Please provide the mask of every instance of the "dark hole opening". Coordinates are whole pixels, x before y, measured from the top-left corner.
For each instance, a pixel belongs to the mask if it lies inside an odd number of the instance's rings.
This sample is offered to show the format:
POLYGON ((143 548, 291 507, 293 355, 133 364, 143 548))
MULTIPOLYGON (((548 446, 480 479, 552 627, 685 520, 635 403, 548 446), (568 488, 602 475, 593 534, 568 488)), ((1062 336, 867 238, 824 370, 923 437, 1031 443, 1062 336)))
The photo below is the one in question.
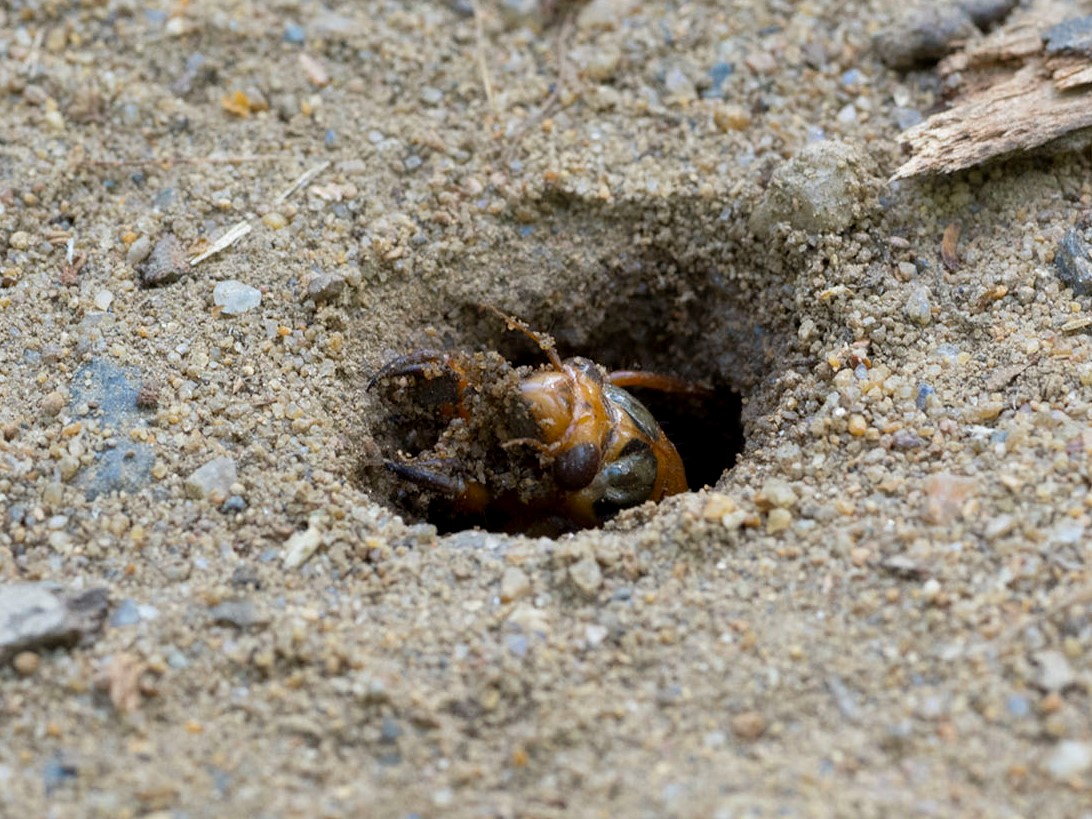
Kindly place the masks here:
MULTIPOLYGON (((641 345, 634 345, 622 335, 609 333, 610 327, 599 327, 609 334, 595 338, 574 339, 562 329, 556 331, 561 358, 582 355, 610 369, 641 369, 682 378, 710 387, 710 393, 697 397, 645 388, 626 389, 646 408, 681 455, 690 491, 714 485, 744 449, 741 395, 727 386, 702 377, 692 358, 684 357, 677 363, 670 359, 671 348, 667 344, 653 343, 657 354, 646 360, 641 345)), ((476 527, 490 530, 552 536, 583 527, 560 515, 540 510, 514 513, 502 502, 491 502, 482 509, 468 509, 462 502, 454 502, 435 486, 400 469, 390 461, 412 462, 432 445, 451 421, 432 418, 424 411, 418 418, 389 414, 375 433, 377 449, 360 472, 360 480, 380 496, 385 496, 400 514, 411 520, 428 520, 443 534, 476 527)), ((453 351, 494 350, 514 367, 546 368, 546 355, 529 339, 520 333, 506 332, 499 319, 475 342, 449 345, 453 351)), ((434 382, 411 388, 410 408, 432 402, 439 387, 434 382)), ((553 480, 543 473, 536 456, 528 448, 523 480, 553 480)), ((483 447, 499 455, 499 442, 495 440, 483 447)))
POLYGON ((679 452, 685 467, 689 486, 692 491, 715 485, 725 470, 730 469, 744 449, 741 396, 729 388, 714 388, 711 397, 699 399, 667 395, 653 390, 637 389, 630 390, 651 412, 679 452))

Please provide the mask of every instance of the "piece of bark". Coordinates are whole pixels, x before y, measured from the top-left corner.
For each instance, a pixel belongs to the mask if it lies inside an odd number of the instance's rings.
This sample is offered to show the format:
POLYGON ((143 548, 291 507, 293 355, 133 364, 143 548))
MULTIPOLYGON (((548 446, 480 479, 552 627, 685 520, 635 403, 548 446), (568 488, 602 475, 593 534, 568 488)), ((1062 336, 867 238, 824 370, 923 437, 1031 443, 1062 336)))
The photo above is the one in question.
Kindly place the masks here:
POLYGON ((1041 59, 1026 65, 1009 78, 999 82, 904 132, 904 138, 914 156, 896 171, 894 178, 901 179, 925 173, 949 173, 981 164, 989 160, 1031 151, 1072 133, 1092 126, 1092 97, 1081 91, 1064 91, 1057 88, 1041 59))
POLYGON ((894 173, 895 180, 927 173, 949 173, 982 164, 990 160, 1031 152, 1053 143, 1072 147, 1075 143, 1062 137, 1092 136, 1092 102, 1092 57, 1085 46, 1092 38, 1092 18, 1079 18, 1060 22, 1042 17, 1020 21, 966 46, 963 50, 944 59, 937 68, 940 74, 958 82, 959 95, 950 108, 905 131, 903 137, 913 156, 894 173))

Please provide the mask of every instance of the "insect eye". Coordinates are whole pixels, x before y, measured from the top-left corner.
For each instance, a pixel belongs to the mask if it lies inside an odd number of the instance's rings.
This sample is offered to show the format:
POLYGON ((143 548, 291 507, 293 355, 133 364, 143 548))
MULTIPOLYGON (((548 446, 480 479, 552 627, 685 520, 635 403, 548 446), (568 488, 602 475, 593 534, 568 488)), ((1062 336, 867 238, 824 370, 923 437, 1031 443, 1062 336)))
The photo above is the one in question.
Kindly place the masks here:
POLYGON ((597 447, 590 443, 585 442, 562 452, 555 460, 553 465, 554 477, 557 483, 562 489, 571 491, 581 489, 591 483, 599 470, 601 459, 600 451, 597 447))

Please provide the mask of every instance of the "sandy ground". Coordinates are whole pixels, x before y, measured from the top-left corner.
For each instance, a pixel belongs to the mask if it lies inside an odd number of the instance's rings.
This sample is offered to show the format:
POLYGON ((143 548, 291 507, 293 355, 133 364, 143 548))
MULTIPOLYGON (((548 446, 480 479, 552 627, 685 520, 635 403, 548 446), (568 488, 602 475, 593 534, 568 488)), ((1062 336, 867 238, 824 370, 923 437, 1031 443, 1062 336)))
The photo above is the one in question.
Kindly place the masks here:
MULTIPOLYGON (((540 33, 534 12, 484 1, 481 38, 468 5, 433 2, 12 2, 0 9, 0 510, 0 594, 13 606, 16 582, 51 581, 67 600, 106 589, 105 623, 73 647, 30 641, 11 650, 0 671, 0 816, 1088 816, 1092 802, 1092 612, 1089 567, 1092 346, 1083 320, 1092 303, 1059 284, 1053 257, 1065 232, 1088 217, 1092 186, 1088 151, 1021 160, 934 181, 885 182, 902 160, 898 131, 941 99, 933 72, 890 72, 872 53, 872 35, 901 5, 893 2, 599 2, 540 33), (394 486, 366 482, 387 418, 366 380, 390 357, 424 347, 495 351, 536 364, 535 352, 476 306, 493 303, 556 335, 563 353, 675 373, 742 395, 746 450, 713 486, 624 514, 604 529, 552 539, 438 530, 387 507, 394 486), (187 262, 244 219, 253 229, 235 245, 191 267, 187 262), (957 222, 959 266, 942 263, 941 234, 957 222), (284 197, 281 193, 310 169, 318 174, 284 197)), ((691 419, 716 452, 740 422, 719 408, 691 419)))

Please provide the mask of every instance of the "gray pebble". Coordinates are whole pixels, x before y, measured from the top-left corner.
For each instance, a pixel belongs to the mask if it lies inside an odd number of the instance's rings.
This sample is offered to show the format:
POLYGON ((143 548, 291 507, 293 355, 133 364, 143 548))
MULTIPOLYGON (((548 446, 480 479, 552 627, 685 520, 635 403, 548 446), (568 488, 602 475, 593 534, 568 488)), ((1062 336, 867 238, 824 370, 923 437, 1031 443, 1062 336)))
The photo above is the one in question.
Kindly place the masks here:
POLYGON ((1000 22, 1018 5, 1019 0, 961 0, 958 5, 968 14, 977 27, 983 30, 1000 22))
POLYGON ((176 190, 172 187, 168 187, 159 191, 154 198, 152 203, 154 210, 163 211, 172 205, 176 198, 176 190))
POLYGON ((233 571, 231 579, 231 585, 238 587, 245 587, 249 586, 257 589, 261 587, 261 582, 256 568, 250 564, 242 564, 233 571))
POLYGON ((94 633, 101 627, 108 603, 108 591, 98 588, 67 597, 53 584, 41 583, 0 584, 0 658, 5 658, 23 650, 45 648, 57 645, 72 645, 83 636, 94 633))
POLYGON ((602 573, 596 560, 590 556, 584 558, 569 567, 569 576, 576 589, 582 594, 588 597, 596 596, 602 583, 602 573))
POLYGON ((148 257, 152 250, 152 244, 151 240, 148 236, 144 235, 134 241, 130 246, 127 253, 126 259, 129 265, 134 267, 142 262, 148 257))
POLYGON ((911 7, 900 18, 877 34, 873 44, 879 58, 889 67, 902 70, 936 62, 950 51, 955 41, 967 39, 977 33, 977 28, 969 13, 959 5, 951 3, 911 7))
POLYGON ((245 629, 256 626, 263 626, 268 624, 269 618, 258 610, 252 602, 245 600, 227 600, 213 607, 210 611, 210 617, 215 624, 232 626, 241 629, 245 629))
POLYGON ((173 234, 166 234, 157 241, 148 259, 137 267, 142 287, 157 287, 172 283, 178 280, 189 271, 189 265, 180 242, 173 234))
POLYGON ((385 716, 382 721, 380 735, 383 742, 388 744, 396 742, 398 738, 402 735, 402 729, 397 720, 389 716, 385 716))
POLYGON ((903 307, 903 313, 909 320, 921 326, 925 326, 932 322, 929 288, 922 283, 913 287, 903 307))
POLYGON ((513 634, 505 636, 505 643, 508 651, 514 656, 523 658, 527 654, 529 647, 529 642, 527 637, 522 634, 513 634))
POLYGON ((328 302, 340 294, 346 285, 346 280, 343 275, 336 273, 325 273, 314 276, 307 284, 307 298, 318 303, 328 302))
POLYGON ((246 500, 242 497, 238 495, 232 495, 226 499, 220 508, 221 512, 228 513, 239 513, 246 510, 247 506, 246 500))
POLYGON ((1062 55, 1078 55, 1087 56, 1092 55, 1092 16, 1067 19, 1047 30, 1044 36, 1047 54, 1051 56, 1062 55))
POLYGON ((185 489, 187 496, 196 499, 208 498, 214 491, 226 496, 230 489, 231 485, 235 483, 237 478, 237 469, 234 459, 223 455, 208 462, 193 472, 185 482, 185 489))
POLYGON ((834 141, 823 141, 808 145, 774 172, 766 192, 751 218, 752 228, 761 235, 772 236, 781 223, 809 233, 834 233, 843 231, 873 213, 878 206, 879 179, 877 169, 871 158, 851 145, 834 141))
POLYGON ((214 305, 220 307, 223 315, 233 316, 244 313, 260 305, 262 296, 260 290, 236 280, 228 280, 218 283, 214 289, 213 296, 214 305))
POLYGON ((1055 258, 1055 264, 1058 276, 1062 283, 1071 288, 1075 296, 1083 296, 1092 295, 1092 248, 1079 231, 1071 228, 1061 240, 1055 258))
POLYGON ((131 599, 124 599, 119 604, 110 618, 110 626, 117 628, 135 625, 140 622, 141 618, 139 607, 136 602, 131 599))

